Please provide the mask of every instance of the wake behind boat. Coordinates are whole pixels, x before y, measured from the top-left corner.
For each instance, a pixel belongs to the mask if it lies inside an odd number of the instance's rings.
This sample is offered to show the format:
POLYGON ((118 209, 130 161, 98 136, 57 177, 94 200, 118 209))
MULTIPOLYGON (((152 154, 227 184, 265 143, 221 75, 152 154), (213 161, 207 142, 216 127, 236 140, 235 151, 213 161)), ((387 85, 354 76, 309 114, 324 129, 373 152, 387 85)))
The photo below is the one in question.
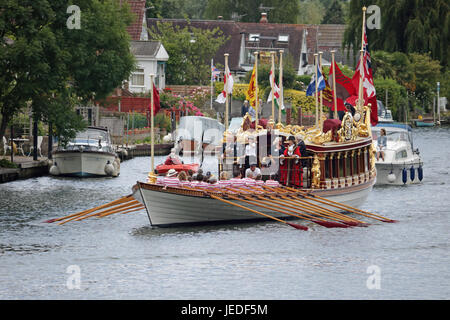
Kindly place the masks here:
POLYGON ((113 148, 110 134, 107 128, 90 126, 85 130, 76 134, 78 135, 65 146, 59 146, 53 153, 53 163, 49 171, 51 175, 59 176, 92 177, 112 176, 115 177, 120 174, 120 160, 113 148))

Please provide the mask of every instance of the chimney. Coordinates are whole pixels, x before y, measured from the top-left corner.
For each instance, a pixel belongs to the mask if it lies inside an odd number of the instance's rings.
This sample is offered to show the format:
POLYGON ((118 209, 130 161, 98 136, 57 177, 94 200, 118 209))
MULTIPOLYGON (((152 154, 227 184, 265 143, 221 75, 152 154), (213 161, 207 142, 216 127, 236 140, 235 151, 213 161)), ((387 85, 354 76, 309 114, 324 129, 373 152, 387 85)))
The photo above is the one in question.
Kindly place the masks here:
POLYGON ((268 23, 267 14, 268 13, 261 13, 261 16, 260 23, 268 23))

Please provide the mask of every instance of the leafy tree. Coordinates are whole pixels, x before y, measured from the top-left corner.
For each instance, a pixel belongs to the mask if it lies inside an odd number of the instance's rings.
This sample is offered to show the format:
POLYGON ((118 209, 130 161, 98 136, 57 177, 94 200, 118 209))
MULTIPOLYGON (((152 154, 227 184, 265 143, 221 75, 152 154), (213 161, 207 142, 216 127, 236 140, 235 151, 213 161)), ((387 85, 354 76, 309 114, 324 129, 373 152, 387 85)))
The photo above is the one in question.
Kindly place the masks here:
POLYGON ((304 24, 320 24, 323 20, 325 8, 322 3, 318 0, 306 0, 300 2, 300 9, 299 13, 297 17, 297 23, 304 24))
POLYGON ((149 34, 152 39, 160 40, 169 54, 169 58, 166 71, 168 84, 207 84, 210 80, 210 61, 214 56, 219 48, 228 40, 218 28, 211 30, 205 30, 189 26, 182 28, 169 22, 157 22, 156 26, 149 27, 149 34))
POLYGON ((210 19, 215 19, 220 15, 226 20, 231 20, 234 12, 240 17, 238 21, 247 22, 259 22, 261 17, 260 5, 264 4, 264 7, 268 7, 272 8, 267 13, 267 18, 270 23, 295 23, 299 12, 298 0, 267 0, 263 1, 259 0, 209 0, 204 13, 205 18, 210 19))
POLYGON ((339 1, 338 0, 334 0, 331 4, 327 9, 325 13, 325 15, 322 21, 322 24, 344 24, 345 22, 343 10, 341 5, 339 1))
POLYGON ((146 0, 146 7, 150 9, 147 10, 147 17, 154 18, 179 18, 200 19, 203 17, 203 13, 207 4, 208 0, 146 0))
POLYGON ((80 118, 76 116, 73 110, 74 105, 105 96, 129 76, 134 66, 134 60, 129 47, 129 37, 125 27, 133 21, 127 5, 120 5, 118 1, 80 0, 75 3, 81 10, 80 28, 71 29, 67 25, 68 15, 67 8, 74 2, 67 0, 52 1, 46 0, 4 0, 0 7, 0 58, 0 111, 2 116, 0 128, 0 139, 4 134, 6 127, 15 114, 19 113, 27 103, 31 103, 34 120, 51 121, 54 125, 55 133, 68 139, 74 136, 76 130, 81 128, 83 124, 80 118))
MULTIPOLYGON (((381 12, 381 29, 377 30, 368 30, 369 43, 372 49, 393 52, 397 51, 407 53, 415 52, 424 54, 430 52, 432 59, 439 60, 444 67, 448 68, 448 58, 450 31, 450 5, 448 0, 423 0, 407 1, 373 0, 370 4, 379 5, 381 12)), ((359 50, 361 41, 362 7, 367 4, 365 0, 351 0, 349 10, 349 17, 348 26, 344 36, 344 45, 359 50)))

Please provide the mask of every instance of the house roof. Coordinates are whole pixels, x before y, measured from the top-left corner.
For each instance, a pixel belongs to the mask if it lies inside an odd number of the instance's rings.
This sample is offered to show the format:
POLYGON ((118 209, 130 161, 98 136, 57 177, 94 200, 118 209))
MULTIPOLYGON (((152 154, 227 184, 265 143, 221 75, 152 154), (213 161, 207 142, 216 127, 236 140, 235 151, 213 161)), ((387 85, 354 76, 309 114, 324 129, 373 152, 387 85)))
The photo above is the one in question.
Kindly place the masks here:
POLYGON ((132 41, 130 42, 131 46, 131 52, 136 56, 145 56, 156 57, 157 54, 161 46, 161 42, 157 41, 132 41))
POLYGON ((229 66, 231 71, 245 71, 242 67, 242 59, 247 59, 247 57, 243 57, 241 50, 242 40, 246 51, 246 55, 255 50, 262 51, 269 51, 281 49, 291 56, 294 68, 298 71, 303 40, 306 35, 307 57, 308 63, 313 65, 314 61, 313 54, 318 51, 324 51, 324 59, 327 59, 329 54, 331 62, 331 50, 336 50, 336 61, 348 64, 346 57, 342 52, 341 48, 345 25, 315 25, 293 24, 259 23, 252 23, 238 22, 230 20, 198 20, 172 19, 165 19, 147 18, 147 25, 154 28, 158 22, 168 22, 181 28, 188 26, 203 29, 211 29, 219 28, 225 36, 229 36, 229 40, 219 48, 214 58, 214 62, 224 65, 224 54, 229 52, 229 66), (260 34, 259 41, 250 41, 249 34, 260 34), (284 35, 288 36, 288 42, 278 41, 279 35, 284 35))
POLYGON ((127 30, 133 40, 140 40, 140 38, 142 30, 142 24, 144 20, 145 10, 145 0, 126 0, 130 7, 130 9, 132 13, 135 17, 133 22, 129 27, 128 25, 127 30))

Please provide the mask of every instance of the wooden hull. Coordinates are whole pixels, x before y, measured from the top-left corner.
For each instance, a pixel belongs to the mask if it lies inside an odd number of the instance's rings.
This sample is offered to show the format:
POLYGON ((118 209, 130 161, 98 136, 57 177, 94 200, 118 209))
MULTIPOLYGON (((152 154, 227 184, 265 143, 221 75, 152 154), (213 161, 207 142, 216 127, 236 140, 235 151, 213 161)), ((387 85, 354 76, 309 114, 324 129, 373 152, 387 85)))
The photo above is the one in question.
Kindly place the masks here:
MULTIPOLYGON (((133 186, 133 196, 145 206, 151 226, 165 227, 185 225, 230 223, 267 220, 267 218, 257 214, 206 196, 200 191, 192 191, 174 188, 168 188, 164 191, 162 187, 140 182, 133 186)), ((314 194, 325 197, 325 198, 355 207, 359 206, 365 201, 371 190, 375 181, 373 179, 361 184, 339 189, 313 190, 314 194)), ((251 205, 239 201, 227 199, 230 201, 278 218, 284 218, 289 216, 271 210, 251 205)))

